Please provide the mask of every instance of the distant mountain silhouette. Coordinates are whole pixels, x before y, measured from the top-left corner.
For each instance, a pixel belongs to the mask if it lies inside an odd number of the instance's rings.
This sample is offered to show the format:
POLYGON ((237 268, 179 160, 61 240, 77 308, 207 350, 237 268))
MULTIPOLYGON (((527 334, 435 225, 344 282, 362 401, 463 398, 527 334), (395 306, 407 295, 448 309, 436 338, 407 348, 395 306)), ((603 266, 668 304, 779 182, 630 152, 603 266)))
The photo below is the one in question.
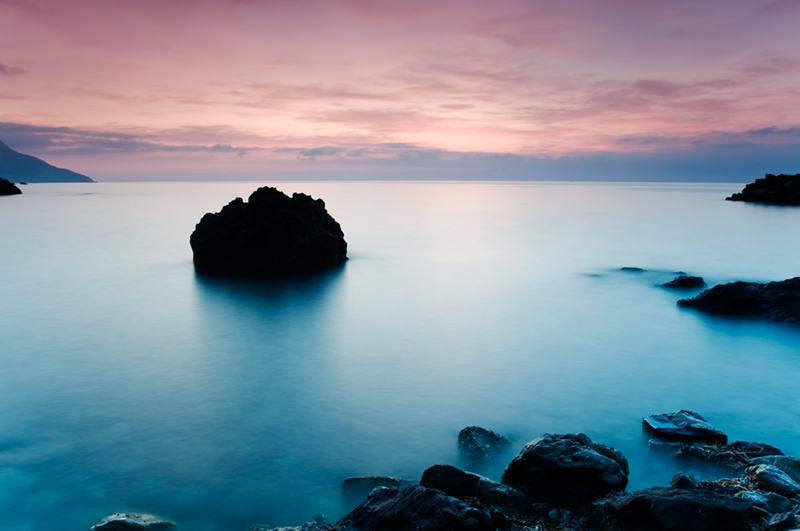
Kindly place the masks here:
POLYGON ((38 158, 20 153, 10 148, 0 141, 0 177, 4 178, 11 182, 16 183, 24 182, 31 183, 76 182, 95 182, 91 179, 81 174, 65 169, 55 167, 38 158))

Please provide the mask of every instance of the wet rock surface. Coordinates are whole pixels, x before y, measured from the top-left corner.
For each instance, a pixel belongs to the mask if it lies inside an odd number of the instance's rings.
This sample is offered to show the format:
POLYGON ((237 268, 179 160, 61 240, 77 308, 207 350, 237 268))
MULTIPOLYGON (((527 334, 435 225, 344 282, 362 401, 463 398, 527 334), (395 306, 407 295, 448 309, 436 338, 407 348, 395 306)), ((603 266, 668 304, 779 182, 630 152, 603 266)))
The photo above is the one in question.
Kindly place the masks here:
POLYGON ((101 520, 91 528, 91 531, 174 531, 178 529, 176 524, 152 515, 140 514, 129 514, 117 513, 101 520))
POLYGON ((791 323, 800 323, 800 276, 788 280, 766 283, 745 282, 741 281, 715 286, 692 298, 679 300, 678 304, 683 307, 695 309, 712 314, 761 319, 791 323))
POLYGON ((698 414, 687 410, 680 410, 670 413, 651 415, 643 419, 643 428, 657 438, 663 440, 670 441, 727 443, 727 437, 723 432, 715 428, 698 414))
POLYGON ((485 504, 499 508, 511 514, 518 515, 525 513, 527 504, 524 494, 511 487, 472 473, 466 472, 450 465, 435 465, 425 470, 419 485, 440 490, 450 496, 459 498, 472 497, 485 504))
POLYGON ((702 277, 683 275, 681 275, 668 282, 659 285, 659 287, 674 290, 687 290, 702 289, 708 287, 702 277))
POLYGON ((773 465, 763 464, 749 467, 745 470, 744 477, 753 482, 754 485, 757 489, 768 492, 772 492, 790 498, 800 494, 800 485, 796 482, 785 472, 773 465))
POLYGON ((328 213, 322 200, 298 193, 290 197, 271 187, 262 187, 251 194, 247 203, 237 197, 219 212, 204 215, 189 239, 193 250, 195 267, 198 273, 234 276, 266 276, 315 272, 345 263, 347 247, 341 227, 328 213))
POLYGON ((7 195, 16 195, 22 193, 20 189, 12 183, 4 178, 0 178, 0 196, 7 195))
POLYGON ((731 201, 740 201, 772 204, 794 206, 800 205, 800 174, 794 175, 779 174, 781 175, 766 174, 763 179, 758 179, 753 183, 746 185, 742 192, 733 194, 725 200, 731 201))
POLYGON ((734 468, 741 468, 755 464, 754 459, 763 456, 781 456, 782 452, 774 446, 764 443, 741 441, 736 441, 729 444, 705 444, 674 442, 652 439, 647 442, 650 449, 670 454, 678 458, 703 461, 709 463, 734 468))
POLYGON ((546 502, 558 506, 573 506, 598 498, 615 491, 623 490, 627 484, 628 464, 623 455, 614 448, 593 442, 584 434, 551 435, 545 434, 524 447, 518 456, 514 458, 503 473, 502 482, 522 492, 533 502, 546 502))
POLYGON ((458 436, 458 441, 459 451, 469 463, 478 464, 494 459, 511 449, 511 443, 509 439, 492 431, 481 427, 471 426, 461 430, 458 436))
POLYGON ((597 503, 590 513, 589 523, 595 531, 643 531, 647 530, 670 531, 752 531, 750 514, 752 506, 750 501, 727 494, 695 489, 650 488, 597 503))

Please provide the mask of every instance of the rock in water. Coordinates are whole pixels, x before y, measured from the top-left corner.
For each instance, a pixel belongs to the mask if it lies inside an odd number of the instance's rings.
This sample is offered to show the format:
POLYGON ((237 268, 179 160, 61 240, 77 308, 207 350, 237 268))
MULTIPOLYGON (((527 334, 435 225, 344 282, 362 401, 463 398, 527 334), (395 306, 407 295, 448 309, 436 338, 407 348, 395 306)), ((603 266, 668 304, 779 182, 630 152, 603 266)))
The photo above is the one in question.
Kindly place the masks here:
POLYGON ((273 187, 262 187, 252 193, 247 203, 240 198, 234 199, 219 212, 205 214, 190 237, 196 271, 201 273, 238 276, 264 276, 318 271, 345 263, 347 247, 341 227, 327 212, 323 201, 297 192, 291 198, 273 187))
POLYGON ((750 318, 766 319, 779 322, 800 323, 800 276, 787 280, 765 284, 752 282, 736 282, 718 285, 703 292, 693 298, 679 300, 678 304, 684 307, 696 309, 707 313, 750 318))
POLYGON ((167 521, 151 515, 135 514, 126 514, 118 513, 103 519, 93 526, 90 531, 173 531, 177 530, 177 526, 173 522, 167 521))
POLYGON ((502 482, 524 493, 532 502, 545 502, 560 506, 572 506, 593 500, 615 491, 622 491, 628 483, 628 463, 624 456, 614 448, 593 442, 583 433, 577 434, 555 435, 547 434, 527 444, 520 453, 507 467, 502 477, 502 482))
POLYGON ((676 290, 689 290, 705 288, 708 287, 702 277, 684 275, 680 275, 673 279, 673 280, 659 285, 659 287, 676 290))
POLYGON ((510 449, 511 443, 507 438, 487 429, 475 426, 471 426, 461 430, 458 436, 458 443, 460 452, 464 455, 468 462, 477 464, 490 460, 510 449))
POLYGON ((22 194, 21 190, 12 183, 4 178, 0 178, 0 195, 11 195, 22 194))
POLYGON ((743 189, 741 193, 735 193, 725 200, 765 203, 769 203, 779 205, 791 205, 795 206, 800 205, 800 174, 794 175, 787 175, 783 174, 776 176, 772 174, 766 174, 764 179, 758 179, 753 183, 749 184, 743 189))
POLYGON ((696 413, 685 410, 680 410, 675 412, 648 416, 643 419, 643 428, 651 432, 656 438, 666 440, 692 442, 727 443, 727 437, 724 433, 710 425, 703 417, 696 413))

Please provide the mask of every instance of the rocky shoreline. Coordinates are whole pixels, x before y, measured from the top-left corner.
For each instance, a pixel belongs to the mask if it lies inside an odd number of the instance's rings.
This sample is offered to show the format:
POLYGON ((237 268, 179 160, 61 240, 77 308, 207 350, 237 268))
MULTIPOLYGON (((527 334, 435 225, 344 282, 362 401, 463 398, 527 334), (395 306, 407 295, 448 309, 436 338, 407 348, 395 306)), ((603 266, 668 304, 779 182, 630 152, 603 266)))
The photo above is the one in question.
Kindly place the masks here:
POLYGON ((766 174, 763 179, 758 179, 753 183, 746 185, 742 192, 733 194, 725 199, 731 201, 739 201, 761 203, 778 205, 795 206, 800 205, 800 174, 794 175, 779 174, 781 175, 766 174))
MULTIPOLYGON (((346 478, 342 486, 344 493, 357 491, 367 499, 339 521, 329 525, 320 514, 312 521, 297 527, 252 526, 249 531, 419 531, 459 530, 480 531, 685 531, 784 531, 800 529, 800 459, 784 455, 779 449, 764 443, 741 441, 728 442, 728 437, 697 413, 683 410, 643 418, 643 431, 652 437, 648 444, 657 459, 660 452, 719 465, 730 471, 730 478, 704 482, 687 473, 677 472, 669 485, 625 493, 629 468, 626 458, 615 448, 595 442, 584 434, 545 434, 527 444, 506 468, 500 483, 449 465, 434 465, 425 470, 418 485, 395 478, 346 478)), ((459 440, 461 452, 478 460, 501 456, 508 440, 483 428, 471 427, 463 429, 459 440)), ((176 524, 147 515, 112 515, 92 527, 92 531, 165 531, 177 529, 176 524)))

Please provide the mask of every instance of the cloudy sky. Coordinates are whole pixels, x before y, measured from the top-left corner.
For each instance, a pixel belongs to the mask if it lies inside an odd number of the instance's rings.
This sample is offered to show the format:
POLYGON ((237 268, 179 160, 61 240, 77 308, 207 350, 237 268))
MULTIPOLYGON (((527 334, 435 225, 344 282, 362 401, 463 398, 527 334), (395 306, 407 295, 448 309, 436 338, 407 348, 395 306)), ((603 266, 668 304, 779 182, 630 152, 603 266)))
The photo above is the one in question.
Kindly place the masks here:
POLYGON ((765 173, 800 172, 800 0, 267 0, 0 0, 0 140, 14 148, 102 180, 134 178, 385 177, 535 179, 652 179, 749 181, 765 173))

